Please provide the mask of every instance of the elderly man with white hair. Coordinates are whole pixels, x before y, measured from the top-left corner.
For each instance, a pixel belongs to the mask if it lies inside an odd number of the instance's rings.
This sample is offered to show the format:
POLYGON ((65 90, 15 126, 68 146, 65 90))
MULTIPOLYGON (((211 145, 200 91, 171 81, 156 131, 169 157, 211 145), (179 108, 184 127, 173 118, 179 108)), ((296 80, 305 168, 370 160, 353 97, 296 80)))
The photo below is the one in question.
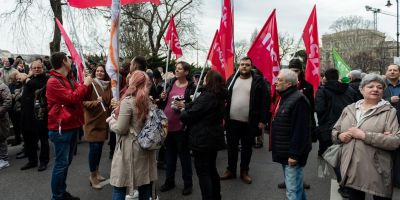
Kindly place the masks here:
POLYGON ((350 80, 349 86, 355 90, 357 94, 357 99, 355 100, 359 100, 363 98, 363 97, 359 89, 359 87, 362 77, 362 71, 360 70, 353 70, 349 72, 348 76, 350 80))
POLYGON ((279 73, 276 84, 276 89, 281 97, 276 106, 275 111, 272 117, 272 132, 272 153, 273 161, 281 164, 284 172, 286 188, 286 193, 287 199, 292 200, 306 199, 306 195, 303 186, 303 169, 306 164, 309 153, 311 149, 311 116, 312 118, 311 108, 308 99, 299 91, 297 89, 298 78, 296 73, 288 69, 282 69, 279 73))

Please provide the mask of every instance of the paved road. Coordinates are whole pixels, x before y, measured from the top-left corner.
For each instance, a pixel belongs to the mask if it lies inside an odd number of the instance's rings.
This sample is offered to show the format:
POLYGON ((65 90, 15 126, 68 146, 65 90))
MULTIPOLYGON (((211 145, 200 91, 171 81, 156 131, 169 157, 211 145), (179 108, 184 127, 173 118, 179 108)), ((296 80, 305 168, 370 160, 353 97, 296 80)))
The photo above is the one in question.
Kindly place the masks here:
MULTIPOLYGON (((285 191, 277 188, 277 184, 283 180, 282 170, 280 165, 272 162, 271 154, 265 147, 261 149, 255 149, 253 155, 249 173, 253 178, 253 183, 249 185, 243 183, 238 179, 221 182, 222 186, 222 195, 223 199, 236 200, 253 200, 257 199, 270 200, 285 200, 285 191)), ((53 163, 52 160, 49 165, 49 169, 43 172, 39 172, 35 169, 31 169, 26 171, 21 171, 18 169, 28 161, 24 160, 15 160, 16 154, 23 146, 9 147, 10 162, 11 166, 0 171, 0 200, 45 200, 50 199, 51 195, 50 187, 51 171, 53 163)), ((73 194, 78 196, 83 200, 107 200, 111 199, 111 185, 106 185, 101 191, 95 190, 90 188, 88 178, 89 174, 87 161, 88 149, 88 143, 79 144, 78 154, 74 159, 70 168, 67 182, 68 190, 73 194)), ((316 154, 317 146, 314 144, 313 150, 310 155, 305 171, 305 181, 311 185, 311 189, 306 191, 308 199, 313 200, 337 200, 341 199, 337 193, 335 187, 335 182, 328 178, 321 179, 317 177, 317 161, 316 154)), ((197 200, 201 199, 200 191, 196 176, 194 176, 194 186, 193 195, 182 197, 181 192, 183 185, 180 176, 180 168, 178 163, 177 181, 177 187, 169 192, 163 193, 159 193, 160 200, 174 200, 178 199, 187 200, 197 200)), ((105 144, 100 170, 102 175, 108 178, 111 161, 108 158, 108 146, 105 144)), ((227 151, 219 152, 217 163, 220 174, 224 172, 227 161, 227 151)), ((159 187, 164 179, 164 171, 159 169, 159 180, 157 184, 159 187)))

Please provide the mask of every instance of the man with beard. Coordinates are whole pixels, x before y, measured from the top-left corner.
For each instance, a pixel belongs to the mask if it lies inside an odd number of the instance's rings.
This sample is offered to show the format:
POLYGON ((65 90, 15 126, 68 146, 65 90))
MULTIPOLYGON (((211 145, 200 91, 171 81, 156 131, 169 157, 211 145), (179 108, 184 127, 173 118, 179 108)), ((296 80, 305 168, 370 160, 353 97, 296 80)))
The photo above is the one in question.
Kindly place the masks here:
POLYGON ((229 92, 226 106, 225 121, 228 150, 228 166, 226 171, 220 179, 224 180, 236 178, 236 171, 238 159, 238 146, 240 140, 241 148, 240 179, 247 184, 252 184, 252 179, 248 173, 252 152, 252 148, 256 136, 260 136, 265 127, 270 104, 270 92, 262 76, 256 75, 252 70, 252 62, 249 57, 245 57, 240 60, 239 67, 239 76, 232 75, 227 81, 227 85, 233 85, 229 88, 229 92))

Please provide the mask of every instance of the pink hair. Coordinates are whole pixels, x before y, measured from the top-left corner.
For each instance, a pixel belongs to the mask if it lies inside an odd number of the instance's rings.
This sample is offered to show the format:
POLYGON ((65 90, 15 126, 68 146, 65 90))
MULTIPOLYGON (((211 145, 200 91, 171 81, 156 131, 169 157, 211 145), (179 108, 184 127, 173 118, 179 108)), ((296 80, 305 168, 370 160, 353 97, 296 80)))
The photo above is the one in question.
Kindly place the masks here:
POLYGON ((150 100, 149 95, 149 89, 151 85, 151 84, 150 80, 148 76, 145 72, 136 70, 137 71, 134 71, 129 80, 129 85, 124 97, 131 95, 135 97, 135 102, 136 112, 138 120, 142 120, 143 122, 146 118, 149 110, 149 104, 150 100))

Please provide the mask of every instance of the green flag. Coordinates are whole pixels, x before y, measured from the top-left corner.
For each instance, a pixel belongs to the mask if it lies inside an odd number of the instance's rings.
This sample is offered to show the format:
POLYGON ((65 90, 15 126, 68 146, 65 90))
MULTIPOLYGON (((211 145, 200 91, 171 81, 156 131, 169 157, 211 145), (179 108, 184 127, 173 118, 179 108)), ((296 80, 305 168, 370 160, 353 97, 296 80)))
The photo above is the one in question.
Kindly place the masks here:
POLYGON ((344 77, 347 77, 347 75, 351 70, 350 68, 341 57, 337 52, 335 48, 333 48, 332 51, 332 55, 335 68, 339 71, 339 75, 342 80, 343 80, 344 77))

